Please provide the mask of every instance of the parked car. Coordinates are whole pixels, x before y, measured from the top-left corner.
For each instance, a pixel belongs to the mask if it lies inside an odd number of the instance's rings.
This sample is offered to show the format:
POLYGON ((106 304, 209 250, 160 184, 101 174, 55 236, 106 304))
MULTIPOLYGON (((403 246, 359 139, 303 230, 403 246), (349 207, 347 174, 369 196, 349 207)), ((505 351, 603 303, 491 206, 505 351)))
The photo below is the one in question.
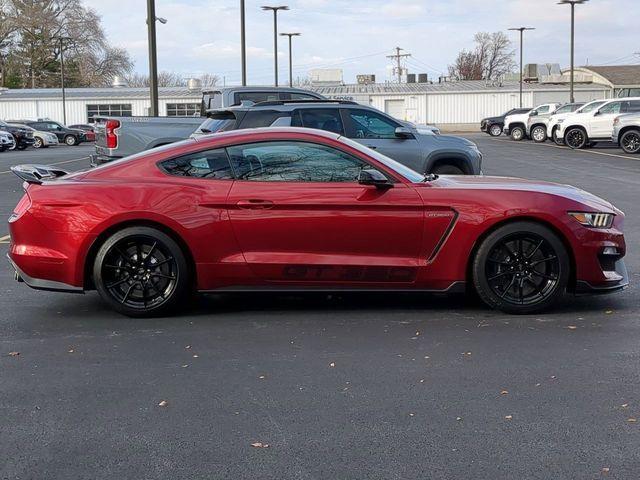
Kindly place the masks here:
POLYGON ((514 108, 500 116, 494 117, 490 117, 482 119, 481 124, 481 131, 495 137, 499 137, 503 132, 505 118, 510 115, 518 115, 527 113, 532 110, 529 108, 514 108))
POLYGON ((38 148, 47 148, 50 146, 54 146, 59 144, 58 138, 55 134, 36 130, 28 126, 22 124, 10 123, 10 125, 15 127, 22 128, 29 130, 33 134, 34 140, 33 147, 37 149, 38 148))
POLYGON ((76 146, 86 141, 86 135, 84 131, 79 129, 73 129, 51 120, 39 120, 35 121, 31 120, 14 120, 10 122, 26 125, 36 130, 55 134, 60 142, 70 146, 76 146))
POLYGON ((640 97, 629 97, 631 98, 609 100, 599 107, 584 115, 572 115, 565 120, 560 126, 557 134, 559 138, 563 138, 566 145, 573 149, 581 149, 599 142, 611 142, 614 126, 614 120, 622 114, 629 113, 640 113, 640 97))
POLYGON ((11 149, 23 150, 34 144, 34 139, 32 131, 25 128, 11 126, 7 122, 0 120, 0 130, 5 131, 9 133, 13 136, 14 140, 14 145, 11 149))
POLYGON ((285 101, 264 102, 253 105, 239 106, 210 112, 209 117, 194 134, 195 137, 221 131, 252 128, 279 126, 304 127, 330 131, 350 138, 391 158, 421 173, 481 175, 482 155, 474 143, 463 138, 439 135, 419 129, 407 122, 400 121, 374 108, 349 101, 336 101, 320 100, 299 102, 301 101, 285 101))
POLYGON ((94 142, 96 137, 95 138, 94 126, 89 124, 76 124, 74 125, 70 125, 69 128, 74 129, 81 130, 85 132, 86 141, 89 142, 94 142))
POLYGON ((575 114, 583 114, 588 113, 602 105, 607 101, 605 100, 598 100, 587 103, 572 113, 556 113, 550 117, 547 127, 547 136, 553 140, 557 145, 564 145, 564 140, 558 137, 557 132, 559 127, 566 119, 575 114))
POLYGON ((529 116, 526 131, 526 136, 537 143, 543 143, 548 139, 547 130, 550 119, 554 116, 568 113, 572 113, 583 106, 585 103, 570 103, 563 105, 553 112, 529 116))
POLYGON ((577 293, 605 293, 620 290, 629 283, 623 259, 626 249, 623 232, 624 214, 608 202, 579 189, 564 185, 500 177, 426 176, 339 134, 294 127, 232 131, 169 145, 87 171, 67 175, 56 167, 24 165, 11 168, 28 186, 9 220, 9 256, 19 280, 34 288, 78 292, 94 289, 111 308, 130 316, 161 315, 184 305, 190 291, 331 291, 340 290, 460 292, 472 287, 487 305, 511 313, 531 313, 550 308, 568 292, 577 293))
POLYGON ((227 107, 244 103, 248 104, 276 100, 310 100, 325 99, 322 95, 302 89, 283 87, 229 87, 203 92, 201 107, 201 116, 181 117, 96 117, 95 129, 96 137, 95 154, 91 156, 91 165, 93 166, 188 138, 202 124, 208 110, 227 107))
POLYGON ((12 134, 6 131, 0 129, 0 152, 4 152, 6 150, 15 148, 15 142, 12 134))
POLYGON ((633 114, 628 114, 617 117, 614 121, 614 125, 612 139, 613 143, 618 144, 622 148, 625 153, 632 154, 640 153, 640 113, 635 113, 633 114))
POLYGON ((527 133, 526 128, 530 117, 549 114, 554 112, 561 105, 557 103, 550 103, 537 106, 537 107, 525 113, 508 115, 505 119, 504 132, 506 135, 510 136, 513 141, 520 141, 527 138, 527 133))

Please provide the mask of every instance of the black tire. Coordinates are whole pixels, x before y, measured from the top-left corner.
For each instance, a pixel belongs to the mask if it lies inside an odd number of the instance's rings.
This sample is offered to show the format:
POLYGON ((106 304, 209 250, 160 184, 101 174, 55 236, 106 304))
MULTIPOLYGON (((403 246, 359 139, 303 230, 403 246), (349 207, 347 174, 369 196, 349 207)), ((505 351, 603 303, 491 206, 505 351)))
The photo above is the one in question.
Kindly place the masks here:
POLYGON ((640 152, 640 130, 629 130, 622 135, 619 142, 620 146, 625 153, 630 154, 636 154, 640 152))
POLYGON ((490 136, 497 137, 501 136, 503 132, 503 127, 499 124, 494 124, 489 127, 488 132, 490 136))
POLYGON ((102 244, 97 253, 93 267, 93 279, 97 290, 103 300, 112 308, 122 314, 133 317, 143 317, 160 316, 171 312, 190 291, 191 279, 185 255, 179 245, 170 237, 157 229, 139 226, 126 228, 115 233, 102 244))
POLYGON ((16 146, 16 149, 22 151, 27 149, 28 145, 22 144, 16 146))
POLYGON ((76 137, 73 135, 68 135, 64 137, 64 143, 69 146, 74 146, 78 144, 79 143, 77 137, 76 137))
POLYGON ((522 141, 525 137, 525 133, 524 128, 520 126, 517 126, 510 129, 510 136, 512 140, 517 141, 522 141))
POLYGON ((454 165, 447 164, 443 164, 438 166, 433 169, 432 173, 439 175, 464 175, 464 171, 458 167, 454 165))
POLYGON ((44 144, 41 138, 37 137, 34 140, 33 148, 37 149, 45 147, 44 146, 44 144))
POLYGON ((589 140, 587 134, 585 130, 579 127, 570 127, 565 133, 564 139, 567 146, 572 149, 583 149, 589 144, 589 140))
POLYGON ((570 261, 566 248, 558 236, 548 228, 535 222, 523 221, 516 221, 498 228, 484 239, 476 252, 472 266, 473 284, 480 298, 489 306, 507 313, 526 314, 537 312, 550 308, 564 296, 570 276, 570 261))
POLYGON ((535 126, 531 131, 531 137, 534 142, 539 143, 543 143, 547 141, 548 137, 546 131, 546 127, 542 126, 535 126))
POLYGON ((564 139, 559 137, 558 134, 558 129, 557 127, 553 130, 552 134, 553 140, 556 145, 563 146, 565 145, 564 139))

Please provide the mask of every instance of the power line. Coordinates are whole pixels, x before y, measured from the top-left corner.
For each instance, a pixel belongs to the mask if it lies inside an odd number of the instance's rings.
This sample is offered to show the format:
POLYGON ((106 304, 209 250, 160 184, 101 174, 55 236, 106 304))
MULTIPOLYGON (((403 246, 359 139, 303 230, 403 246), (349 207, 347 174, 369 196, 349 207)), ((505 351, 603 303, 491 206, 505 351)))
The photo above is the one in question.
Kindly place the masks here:
POLYGON ((411 57, 411 54, 407 53, 402 54, 400 53, 403 49, 399 47, 395 47, 396 54, 392 55, 387 55, 386 59, 387 58, 397 61, 397 65, 394 69, 394 74, 397 74, 398 79, 398 83, 401 83, 402 78, 402 74, 401 59, 411 57))

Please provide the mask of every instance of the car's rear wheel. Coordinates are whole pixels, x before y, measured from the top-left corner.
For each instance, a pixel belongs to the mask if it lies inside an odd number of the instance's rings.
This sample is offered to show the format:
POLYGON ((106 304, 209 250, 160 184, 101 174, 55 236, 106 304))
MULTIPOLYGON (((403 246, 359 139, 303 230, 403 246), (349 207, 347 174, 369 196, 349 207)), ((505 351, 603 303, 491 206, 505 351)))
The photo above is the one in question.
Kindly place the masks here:
POLYGON ((73 135, 67 135, 64 139, 65 144, 69 146, 74 146, 79 143, 78 142, 77 138, 73 135))
POLYGON ((473 262, 473 284, 480 298, 489 306, 509 313, 522 314, 532 313, 549 308, 564 296, 570 275, 570 262, 566 248, 558 236, 545 226, 533 222, 518 221, 499 228, 488 236, 479 246, 473 262))
POLYGON ((541 143, 546 142, 547 138, 546 128, 542 126, 537 126, 532 129, 531 134, 532 139, 537 143, 541 143))
POLYGON ((94 283, 101 297, 115 310, 128 316, 139 317, 157 316, 170 312, 189 291, 190 279, 187 261, 181 248, 172 238, 157 229, 146 227, 128 227, 114 234, 105 241, 98 251, 94 262, 93 271, 94 283))
POLYGON ((34 142, 33 147, 37 149, 42 148, 44 145, 42 139, 38 137, 37 136, 34 140, 34 142))
POLYGON ((565 144, 572 149, 581 149, 586 147, 588 143, 588 137, 585 131, 581 128, 572 128, 567 130, 565 134, 565 144))
POLYGON ((630 130, 623 134, 620 140, 620 145, 624 152, 630 154, 635 154, 640 152, 640 131, 636 130, 630 130))
POLYGON ((494 137, 499 137, 502 133, 503 130, 501 125, 497 124, 495 124, 491 126, 489 130, 489 134, 494 137))
POLYGON ((559 137, 558 134, 558 129, 557 127, 553 130, 552 134, 553 140, 555 144, 561 146, 565 145, 565 143, 564 138, 559 137))
POLYGON ((516 127, 511 128, 510 133, 511 139, 515 141, 520 141, 524 139, 525 135, 524 129, 518 126, 516 127))
POLYGON ((444 165, 440 165, 434 168, 432 173, 439 175, 464 175, 464 171, 455 165, 446 164, 444 165))

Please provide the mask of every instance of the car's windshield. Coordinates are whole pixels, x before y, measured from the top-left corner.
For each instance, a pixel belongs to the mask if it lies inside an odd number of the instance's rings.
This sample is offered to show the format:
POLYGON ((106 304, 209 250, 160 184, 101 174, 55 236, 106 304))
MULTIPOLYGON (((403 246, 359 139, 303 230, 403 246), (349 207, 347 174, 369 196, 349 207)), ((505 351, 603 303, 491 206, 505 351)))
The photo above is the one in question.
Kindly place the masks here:
POLYGON ((559 108, 555 113, 558 114, 568 113, 572 112, 576 110, 577 106, 573 104, 569 104, 559 108))
POLYGON ((599 107, 605 103, 605 101, 594 101, 596 102, 592 102, 585 105, 580 109, 575 112, 577 113, 588 113, 599 107))
POLYGON ((231 114, 221 116, 217 116, 213 118, 206 118, 200 126, 198 130, 203 133, 214 133, 224 131, 232 127, 235 123, 235 117, 231 114))
POLYGON ((407 180, 413 183, 419 183, 423 181, 425 177, 421 174, 376 151, 370 149, 356 142, 345 137, 340 137, 340 139, 351 147, 373 158, 377 161, 389 168, 407 180))

